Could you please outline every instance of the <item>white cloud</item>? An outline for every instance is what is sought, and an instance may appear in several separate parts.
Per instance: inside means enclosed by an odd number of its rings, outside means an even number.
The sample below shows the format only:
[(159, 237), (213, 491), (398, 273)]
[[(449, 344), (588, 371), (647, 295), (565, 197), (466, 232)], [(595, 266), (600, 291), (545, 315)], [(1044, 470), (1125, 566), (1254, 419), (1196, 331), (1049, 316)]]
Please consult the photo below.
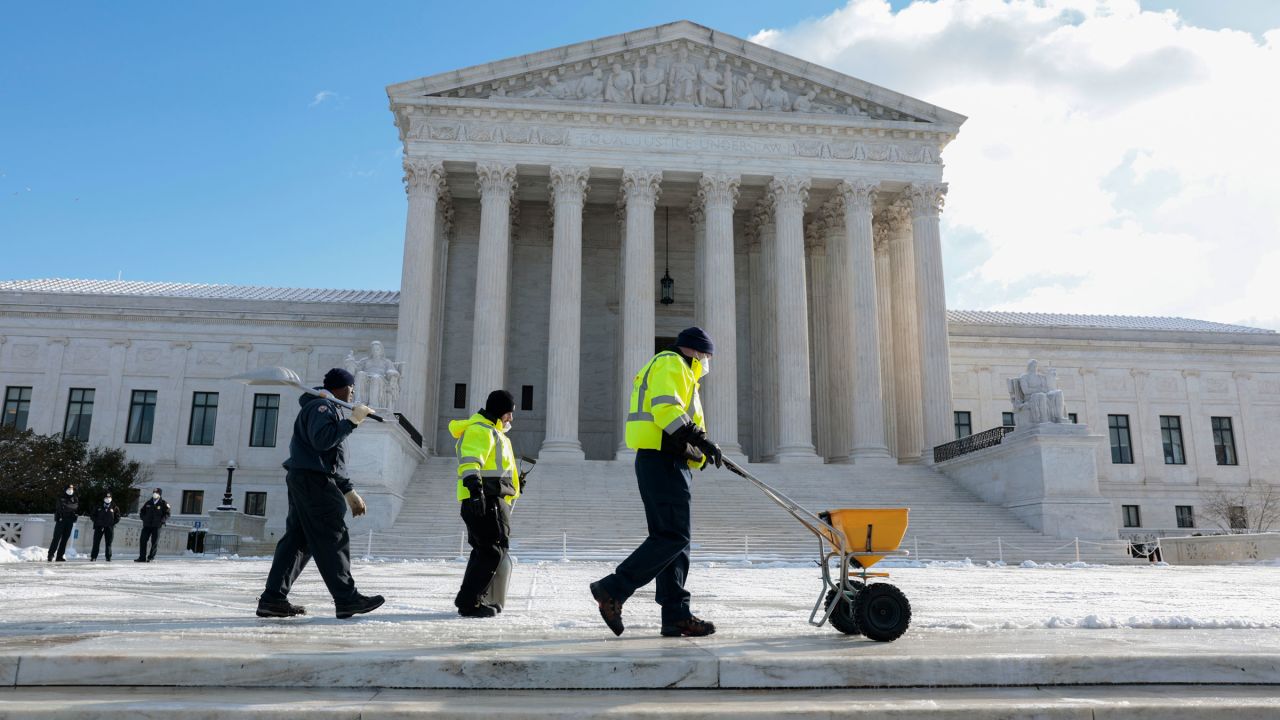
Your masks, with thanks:
[(327, 101), (337, 99), (338, 95), (334, 91), (323, 90), (315, 95), (313, 99), (308, 106), (309, 109), (314, 108), (326, 102)]
[(940, 0), (914, 3), (894, 14), (885, 0), (854, 0), (822, 19), (757, 34), (756, 41), (967, 115), (969, 119), (943, 155), (950, 188), (943, 225), (950, 307), (1097, 313), (1178, 315), (1280, 328), (1280, 134), (1269, 126), (1280, 106), (1280, 29), (1259, 34), (1195, 27), (1172, 11), (1144, 12), (1134, 0)]

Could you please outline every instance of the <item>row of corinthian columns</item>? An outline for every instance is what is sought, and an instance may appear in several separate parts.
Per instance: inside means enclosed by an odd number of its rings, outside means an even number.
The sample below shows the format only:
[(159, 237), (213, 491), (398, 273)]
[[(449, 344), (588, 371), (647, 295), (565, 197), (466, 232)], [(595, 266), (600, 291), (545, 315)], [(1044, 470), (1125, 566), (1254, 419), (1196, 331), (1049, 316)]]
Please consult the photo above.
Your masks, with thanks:
[[(818, 385), (824, 394), (822, 425), (824, 455), (835, 461), (872, 462), (919, 459), (931, 447), (951, 439), (950, 384), (938, 220), (945, 184), (911, 185), (873, 221), (877, 185), (864, 180), (843, 180), (821, 211), (826, 248), (822, 310), (810, 337), (804, 215), (811, 180), (796, 176), (774, 176), (749, 225), (751, 364), (754, 456), (778, 462), (822, 462), (815, 446), (810, 348), (821, 346)], [(436, 364), (444, 257), (441, 207), (449, 208), (442, 163), (410, 158), (405, 165), (409, 201), (396, 353), (409, 369), (402, 380), (403, 414), (426, 432), (434, 432)], [(738, 358), (734, 221), (741, 176), (727, 171), (705, 172), (690, 210), (694, 230), (697, 319), (716, 343), (715, 372), (704, 383), (703, 400), (709, 435), (731, 455), (739, 455)], [(552, 166), (549, 183), (553, 228), (546, 426), (541, 458), (583, 459), (579, 435), (583, 216), (590, 172), (587, 167)], [(476, 394), (504, 386), (512, 221), (517, 175), (514, 164), (482, 162), (476, 165), (481, 209), (470, 386)], [(629, 168), (623, 170), (618, 203), (621, 232), (619, 315), (619, 415), (624, 418), (635, 372), (652, 356), (655, 331), (654, 218), (663, 178), (661, 169)], [(619, 454), (627, 452), (619, 435)]]

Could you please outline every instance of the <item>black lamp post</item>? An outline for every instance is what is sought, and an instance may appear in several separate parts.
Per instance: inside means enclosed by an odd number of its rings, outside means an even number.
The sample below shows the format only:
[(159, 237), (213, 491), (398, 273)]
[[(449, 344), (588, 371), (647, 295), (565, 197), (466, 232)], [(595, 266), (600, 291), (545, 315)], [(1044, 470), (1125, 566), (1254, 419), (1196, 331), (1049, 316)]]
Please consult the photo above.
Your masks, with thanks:
[(660, 299), (660, 303), (666, 305), (674, 304), (674, 281), (669, 274), (669, 208), (664, 208), (664, 236), (666, 247), (666, 268), (664, 271), (664, 275), (660, 282), (661, 294)]
[(228, 510), (232, 511), (236, 510), (232, 494), (232, 479), (237, 466), (236, 461), (233, 459), (228, 462), (226, 467), (227, 471), (227, 477), (226, 486), (222, 503), (217, 510)]

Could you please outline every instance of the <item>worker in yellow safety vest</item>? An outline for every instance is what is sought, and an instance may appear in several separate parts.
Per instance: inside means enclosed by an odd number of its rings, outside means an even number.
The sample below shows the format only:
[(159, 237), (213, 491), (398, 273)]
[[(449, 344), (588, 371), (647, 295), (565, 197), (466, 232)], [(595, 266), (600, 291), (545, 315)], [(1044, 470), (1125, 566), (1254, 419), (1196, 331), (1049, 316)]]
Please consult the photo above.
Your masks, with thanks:
[(714, 347), (710, 337), (700, 328), (694, 327), (681, 331), (674, 346), (656, 354), (634, 378), (625, 431), (627, 446), (636, 451), (635, 468), (648, 526), (648, 538), (610, 575), (589, 585), (606, 625), (618, 636), (624, 631), (621, 613), (623, 603), (639, 588), (656, 579), (656, 600), (661, 606), (662, 636), (706, 636), (715, 632), (714, 624), (695, 617), (689, 609), (690, 593), (683, 588), (689, 565), (690, 539), (691, 469), (703, 469), (709, 462), (720, 468), (723, 458), (720, 447), (707, 438), (698, 390), (701, 379), (709, 372)]
[(507, 556), (511, 531), (510, 518), (512, 503), (520, 494), (520, 481), (517, 461), (506, 433), (510, 429), (514, 405), (514, 397), (506, 390), (495, 390), (489, 394), (484, 408), (469, 418), (449, 422), (450, 433), (455, 438), (458, 461), (456, 498), (461, 502), (461, 516), (467, 528), (471, 553), (455, 603), (459, 614), (465, 617), (494, 617), (502, 608), (485, 601), (496, 574)]

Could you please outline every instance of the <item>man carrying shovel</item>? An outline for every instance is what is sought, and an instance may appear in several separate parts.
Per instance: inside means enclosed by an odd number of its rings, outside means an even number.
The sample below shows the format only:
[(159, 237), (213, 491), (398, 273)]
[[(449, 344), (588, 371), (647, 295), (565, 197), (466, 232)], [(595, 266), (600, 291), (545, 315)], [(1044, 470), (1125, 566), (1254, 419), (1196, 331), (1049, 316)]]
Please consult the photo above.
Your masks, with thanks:
[[(322, 394), (304, 394), (298, 399), (302, 408), (294, 424), (289, 458), (285, 463), (289, 505), (285, 533), (278, 542), (271, 569), (257, 607), (258, 617), (286, 617), (305, 614), (305, 608), (288, 603), (287, 596), (294, 581), (312, 558), (335, 602), (337, 618), (344, 619), (374, 610), (384, 603), (382, 595), (364, 596), (358, 592), (351, 574), (349, 536), (344, 517), (348, 506), (355, 517), (365, 514), (366, 505), (343, 474), (343, 440), (372, 413), (364, 404), (350, 406), (355, 381), (351, 373), (341, 368), (333, 368), (325, 375)], [(342, 417), (342, 406), (351, 407), (350, 416)]]

